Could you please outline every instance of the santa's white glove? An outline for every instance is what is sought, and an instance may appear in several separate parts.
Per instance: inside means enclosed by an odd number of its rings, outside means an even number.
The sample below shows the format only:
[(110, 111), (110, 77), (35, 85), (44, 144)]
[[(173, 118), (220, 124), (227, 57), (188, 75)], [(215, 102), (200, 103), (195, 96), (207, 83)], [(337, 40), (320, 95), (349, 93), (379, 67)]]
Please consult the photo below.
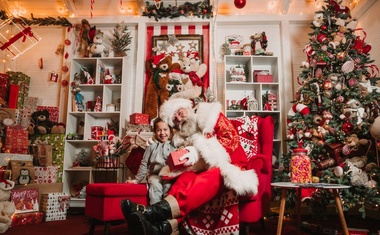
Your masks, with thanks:
[(188, 160), (185, 164), (184, 162), (184, 166), (190, 166), (195, 164), (199, 159), (199, 154), (197, 150), (192, 146), (187, 146), (189, 147), (184, 148), (188, 150), (188, 153), (184, 154), (179, 160), (181, 161), (185, 159), (189, 159)]

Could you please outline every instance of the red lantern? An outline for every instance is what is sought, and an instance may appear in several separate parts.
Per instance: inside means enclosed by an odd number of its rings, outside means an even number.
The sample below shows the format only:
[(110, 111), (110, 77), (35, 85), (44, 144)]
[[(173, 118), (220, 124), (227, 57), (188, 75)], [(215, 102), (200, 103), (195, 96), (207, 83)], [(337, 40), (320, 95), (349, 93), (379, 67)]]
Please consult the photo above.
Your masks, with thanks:
[(244, 7), (246, 4), (246, 0), (234, 0), (234, 4), (236, 8), (240, 9)]

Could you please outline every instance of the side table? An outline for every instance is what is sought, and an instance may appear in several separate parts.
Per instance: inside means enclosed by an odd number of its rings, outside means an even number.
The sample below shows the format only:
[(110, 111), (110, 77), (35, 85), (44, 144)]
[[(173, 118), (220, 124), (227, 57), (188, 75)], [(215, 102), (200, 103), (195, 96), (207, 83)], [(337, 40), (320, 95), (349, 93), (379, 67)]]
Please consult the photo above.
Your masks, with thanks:
[(340, 220), (344, 235), (349, 235), (347, 226), (343, 212), (341, 201), (339, 195), (339, 190), (344, 189), (350, 188), (350, 186), (339, 184), (318, 183), (302, 184), (287, 182), (275, 182), (271, 184), (272, 186), (282, 188), (282, 192), (281, 196), (280, 205), (279, 219), (277, 229), (277, 235), (281, 235), (284, 215), (286, 198), (286, 194), (288, 189), (293, 188), (297, 190), (297, 203), (296, 207), (297, 213), (297, 233), (300, 234), (300, 223), (301, 217), (300, 213), (301, 201), (301, 188), (311, 188), (318, 189), (331, 190), (333, 193), (336, 206)]

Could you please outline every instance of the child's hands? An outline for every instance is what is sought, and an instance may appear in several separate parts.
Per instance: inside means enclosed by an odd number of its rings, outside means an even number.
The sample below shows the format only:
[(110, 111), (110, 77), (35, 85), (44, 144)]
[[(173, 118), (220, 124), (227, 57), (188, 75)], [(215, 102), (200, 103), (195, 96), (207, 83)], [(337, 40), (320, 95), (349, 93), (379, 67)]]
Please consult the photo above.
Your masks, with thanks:
[(134, 184), (138, 184), (137, 180), (127, 180), (126, 183)]

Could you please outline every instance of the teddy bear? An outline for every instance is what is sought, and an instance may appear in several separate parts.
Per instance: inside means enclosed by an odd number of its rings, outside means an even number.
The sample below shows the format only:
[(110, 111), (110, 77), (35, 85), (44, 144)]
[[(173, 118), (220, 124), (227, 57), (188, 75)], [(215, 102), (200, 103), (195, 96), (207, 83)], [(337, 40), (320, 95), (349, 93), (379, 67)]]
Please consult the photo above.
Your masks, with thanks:
[(94, 36), (92, 44), (90, 45), (88, 49), (89, 51), (89, 57), (104, 57), (107, 52), (107, 48), (103, 44), (103, 32), (102, 32), (99, 30), (98, 29), (95, 36)]
[(14, 188), (15, 182), (14, 182), (10, 180), (1, 180), (0, 183), (0, 233), (4, 233), (7, 231), (11, 224), (11, 217), (14, 213), (16, 209), (14, 203), (10, 201), (10, 193), (13, 188)]
[(315, 27), (319, 27), (322, 26), (323, 22), (323, 13), (319, 13), (314, 16), (313, 24)]
[(32, 136), (36, 134), (50, 134), (54, 123), (49, 119), (50, 117), (49, 111), (45, 109), (43, 110), (37, 111), (31, 114), (31, 124), (29, 128), (28, 127), (29, 136)]
[(341, 44), (345, 44), (346, 43), (346, 39), (345, 34), (348, 30), (346, 26), (344, 25), (339, 25), (338, 31), (331, 34), (331, 35), (333, 38), (333, 40), (329, 42), (329, 45), (334, 49)]
[(154, 56), (147, 62), (147, 70), (150, 74), (149, 82), (148, 82), (144, 106), (144, 113), (149, 115), (151, 120), (157, 117), (158, 113), (158, 109), (165, 101), (169, 99), (169, 92), (166, 87), (168, 83), (169, 79), (169, 75), (171, 71), (172, 65), (172, 57), (163, 53)]
[(207, 67), (205, 63), (201, 63), (198, 52), (190, 52), (187, 56), (182, 58), (178, 63), (179, 65), (180, 73), (175, 73), (173, 64), (173, 71), (170, 75), (172, 79), (180, 80), (183, 85), (183, 89), (176, 93), (172, 94), (170, 98), (178, 98), (193, 99), (200, 96), (202, 92), (203, 83), (201, 78), (207, 73)]

